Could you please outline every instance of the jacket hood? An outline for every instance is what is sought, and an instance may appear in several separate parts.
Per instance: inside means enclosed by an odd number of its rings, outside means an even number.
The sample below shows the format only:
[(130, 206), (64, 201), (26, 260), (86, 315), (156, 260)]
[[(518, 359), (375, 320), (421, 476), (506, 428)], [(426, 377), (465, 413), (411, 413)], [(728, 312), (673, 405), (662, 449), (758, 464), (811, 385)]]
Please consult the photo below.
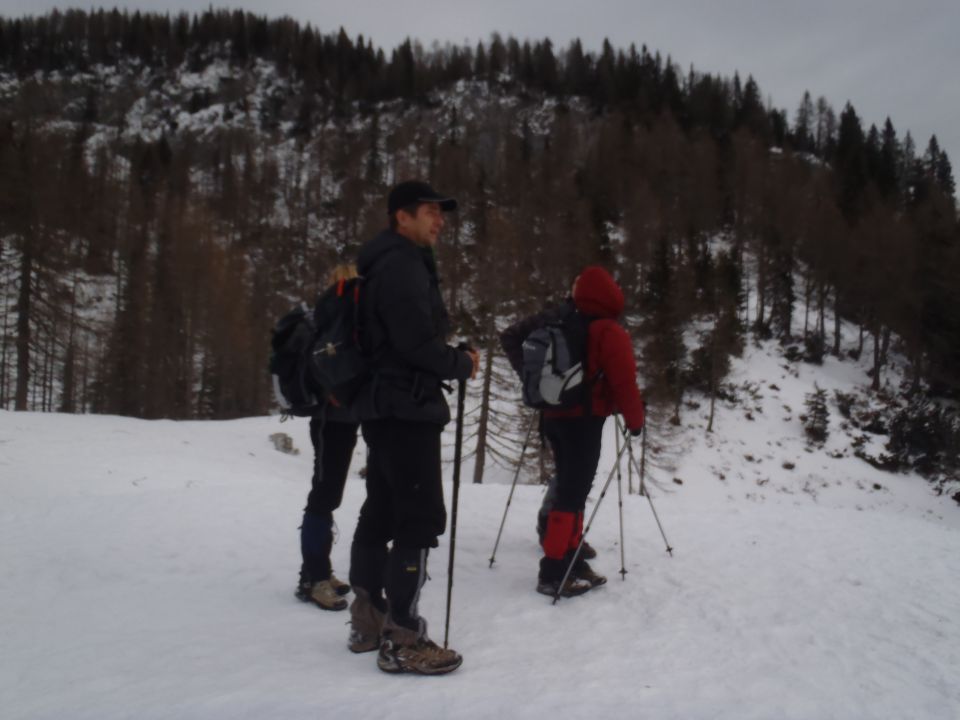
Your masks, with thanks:
[(624, 311), (624, 299), (623, 292), (611, 275), (603, 268), (599, 266), (588, 266), (581, 272), (575, 283), (573, 295), (574, 302), (578, 310), (584, 314), (595, 317), (615, 319)]
[(362, 276), (366, 275), (376, 261), (385, 254), (399, 248), (411, 250), (417, 249), (411, 241), (389, 229), (385, 229), (371, 240), (362, 246), (357, 258), (357, 271)]

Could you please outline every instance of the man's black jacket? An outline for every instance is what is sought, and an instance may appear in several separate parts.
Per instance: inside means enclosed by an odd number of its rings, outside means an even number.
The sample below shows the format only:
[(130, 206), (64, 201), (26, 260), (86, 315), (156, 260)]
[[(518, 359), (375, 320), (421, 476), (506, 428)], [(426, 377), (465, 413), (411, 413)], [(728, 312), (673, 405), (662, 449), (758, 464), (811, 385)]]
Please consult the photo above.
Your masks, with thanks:
[(470, 377), (473, 366), (470, 355), (445, 343), (449, 328), (449, 318), (440, 293), (436, 266), (431, 248), (421, 248), (408, 239), (390, 230), (385, 230), (361, 248), (357, 264), (358, 273), (365, 278), (363, 308), (365, 341), (374, 360), (373, 381), (361, 391), (356, 408), (361, 420), (389, 418), (445, 424), (450, 420), (450, 412), (441, 387), (442, 380), (465, 380)]

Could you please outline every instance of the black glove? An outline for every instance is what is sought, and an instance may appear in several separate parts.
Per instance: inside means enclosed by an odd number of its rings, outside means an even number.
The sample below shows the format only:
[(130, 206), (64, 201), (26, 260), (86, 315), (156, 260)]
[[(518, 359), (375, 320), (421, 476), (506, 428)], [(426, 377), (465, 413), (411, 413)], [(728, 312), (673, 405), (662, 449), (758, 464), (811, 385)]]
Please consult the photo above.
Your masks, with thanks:
[(630, 435), (633, 437), (638, 437), (642, 435), (643, 430), (643, 426), (641, 425), (640, 427), (633, 429), (630, 430)]

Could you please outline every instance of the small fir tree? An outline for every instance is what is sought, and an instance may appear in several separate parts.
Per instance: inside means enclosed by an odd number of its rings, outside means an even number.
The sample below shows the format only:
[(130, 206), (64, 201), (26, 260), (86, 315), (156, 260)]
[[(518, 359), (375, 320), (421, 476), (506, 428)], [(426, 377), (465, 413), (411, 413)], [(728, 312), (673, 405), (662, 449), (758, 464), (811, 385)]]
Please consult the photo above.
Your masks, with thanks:
[(807, 411), (804, 423), (804, 430), (812, 445), (822, 446), (828, 437), (829, 431), (829, 411), (827, 406), (826, 391), (815, 384), (815, 392), (806, 394), (805, 405)]

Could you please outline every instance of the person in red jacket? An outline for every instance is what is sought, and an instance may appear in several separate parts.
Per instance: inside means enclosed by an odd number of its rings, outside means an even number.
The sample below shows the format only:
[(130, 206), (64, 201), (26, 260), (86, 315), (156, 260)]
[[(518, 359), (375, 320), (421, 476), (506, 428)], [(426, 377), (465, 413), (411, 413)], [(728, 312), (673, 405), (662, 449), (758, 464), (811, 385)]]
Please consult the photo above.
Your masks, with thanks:
[[(644, 405), (636, 379), (636, 366), (632, 342), (627, 332), (617, 321), (624, 308), (623, 292), (610, 274), (600, 266), (589, 266), (580, 273), (573, 285), (572, 301), (577, 311), (589, 319), (586, 377), (594, 379), (589, 406), (585, 403), (571, 408), (543, 410), (542, 430), (553, 450), (556, 469), (556, 499), (547, 516), (546, 528), (542, 541), (544, 555), (540, 562), (537, 590), (543, 594), (568, 596), (580, 594), (604, 582), (605, 578), (593, 572), (586, 560), (579, 559), (565, 585), (560, 587), (566, 569), (582, 537), (584, 508), (599, 462), (603, 427), (609, 414), (620, 413), (632, 434), (639, 435), (644, 424)], [(515, 368), (522, 362), (522, 341), (541, 320), (532, 319), (509, 328), (501, 337), (501, 342)]]

